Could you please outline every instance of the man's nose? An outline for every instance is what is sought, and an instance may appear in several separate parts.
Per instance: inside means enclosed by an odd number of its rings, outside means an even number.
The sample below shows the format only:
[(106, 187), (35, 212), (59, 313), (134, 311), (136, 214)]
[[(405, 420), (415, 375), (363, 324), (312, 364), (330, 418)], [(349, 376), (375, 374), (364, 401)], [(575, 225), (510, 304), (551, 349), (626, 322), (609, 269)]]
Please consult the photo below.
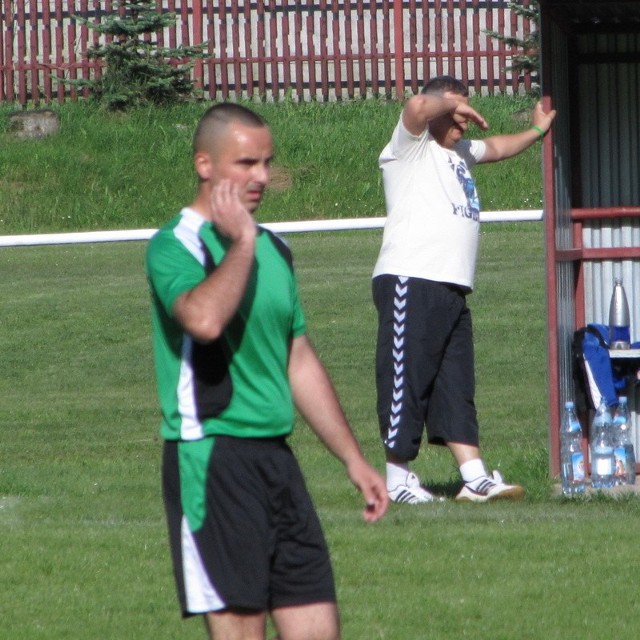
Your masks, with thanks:
[(270, 172), (270, 168), (268, 164), (264, 163), (258, 163), (254, 169), (254, 180), (264, 185), (265, 185), (269, 182)]

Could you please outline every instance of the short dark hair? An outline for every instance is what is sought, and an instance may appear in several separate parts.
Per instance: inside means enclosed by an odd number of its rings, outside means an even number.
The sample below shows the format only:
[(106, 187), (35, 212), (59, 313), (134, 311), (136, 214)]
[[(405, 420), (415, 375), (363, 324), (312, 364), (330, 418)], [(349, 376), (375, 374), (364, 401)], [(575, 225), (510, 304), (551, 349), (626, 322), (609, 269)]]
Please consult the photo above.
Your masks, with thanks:
[(432, 94), (441, 95), (446, 92), (450, 92), (456, 94), (466, 97), (470, 96), (468, 88), (464, 83), (452, 76), (447, 75), (443, 75), (430, 79), (421, 91), (422, 94)]
[(227, 103), (219, 103), (209, 108), (202, 116), (196, 128), (193, 140), (193, 148), (194, 154), (210, 144), (213, 140), (230, 122), (235, 121), (250, 127), (268, 127), (266, 121), (259, 115), (250, 109), (239, 104), (225, 102)]

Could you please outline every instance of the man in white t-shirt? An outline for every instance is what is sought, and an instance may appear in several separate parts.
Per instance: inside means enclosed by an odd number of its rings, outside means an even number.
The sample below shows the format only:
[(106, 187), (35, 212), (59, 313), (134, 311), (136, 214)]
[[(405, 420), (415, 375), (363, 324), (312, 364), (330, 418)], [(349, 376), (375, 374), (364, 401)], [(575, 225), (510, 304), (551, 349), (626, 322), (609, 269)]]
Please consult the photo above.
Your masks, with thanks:
[(387, 215), (381, 250), (373, 273), (373, 294), (379, 319), (376, 358), (377, 407), (382, 441), (385, 447), (387, 488), (392, 501), (419, 505), (441, 499), (426, 490), (408, 464), (417, 457), (425, 426), (429, 443), (448, 446), (458, 465), (464, 484), (455, 500), (478, 502), (499, 499), (520, 499), (524, 494), (523, 487), (504, 483), (497, 470), (489, 475), (481, 458), (474, 397), (475, 387), (472, 324), (465, 297), (473, 288), (479, 233), (479, 201), (470, 169), (477, 163), (499, 161), (519, 154), (544, 136), (552, 124), (556, 111), (545, 113), (540, 102), (533, 108), (531, 127), (516, 134), (491, 136), (480, 140), (464, 140), (469, 121), (486, 130), (486, 119), (469, 105), (467, 87), (451, 76), (433, 78), (420, 93), (407, 101), (391, 139), (379, 157), (385, 191)]

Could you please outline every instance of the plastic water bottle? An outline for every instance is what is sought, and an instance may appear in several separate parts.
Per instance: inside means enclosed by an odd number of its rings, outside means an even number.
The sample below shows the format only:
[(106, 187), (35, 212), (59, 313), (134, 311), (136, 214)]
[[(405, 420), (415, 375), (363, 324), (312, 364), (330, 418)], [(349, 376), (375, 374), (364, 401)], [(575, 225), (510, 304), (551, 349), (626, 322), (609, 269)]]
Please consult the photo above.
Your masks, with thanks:
[(611, 488), (614, 484), (614, 462), (612, 434), (612, 421), (610, 411), (603, 400), (595, 413), (591, 427), (591, 441), (590, 445), (591, 453), (591, 476), (592, 486), (597, 489), (604, 489)]
[(616, 278), (613, 292), (610, 303), (609, 312), (609, 340), (610, 348), (615, 349), (628, 349), (630, 346), (630, 320), (629, 307), (625, 291), (622, 282), (622, 278)]
[(615, 466), (615, 484), (621, 485), (624, 484), (634, 485), (636, 480), (636, 473), (635, 468), (636, 462), (634, 448), (631, 438), (630, 429), (629, 413), (626, 396), (621, 396), (613, 419), (614, 458)]
[(565, 403), (565, 409), (561, 425), (561, 473), (562, 491), (565, 496), (568, 496), (585, 493), (585, 467), (584, 454), (582, 448), (582, 432), (580, 423), (576, 415), (574, 403), (569, 401)]

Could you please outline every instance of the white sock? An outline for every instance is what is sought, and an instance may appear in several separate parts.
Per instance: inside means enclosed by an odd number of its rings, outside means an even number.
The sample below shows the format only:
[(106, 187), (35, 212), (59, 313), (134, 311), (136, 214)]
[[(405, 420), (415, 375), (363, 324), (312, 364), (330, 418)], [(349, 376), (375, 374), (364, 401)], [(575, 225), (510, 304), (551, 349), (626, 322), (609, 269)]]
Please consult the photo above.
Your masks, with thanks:
[(386, 484), (389, 491), (402, 484), (406, 484), (406, 479), (409, 472), (408, 463), (394, 463), (386, 462)]
[(459, 467), (462, 478), (465, 483), (471, 482), (477, 479), (488, 475), (483, 462), (481, 458), (470, 460), (464, 463)]

